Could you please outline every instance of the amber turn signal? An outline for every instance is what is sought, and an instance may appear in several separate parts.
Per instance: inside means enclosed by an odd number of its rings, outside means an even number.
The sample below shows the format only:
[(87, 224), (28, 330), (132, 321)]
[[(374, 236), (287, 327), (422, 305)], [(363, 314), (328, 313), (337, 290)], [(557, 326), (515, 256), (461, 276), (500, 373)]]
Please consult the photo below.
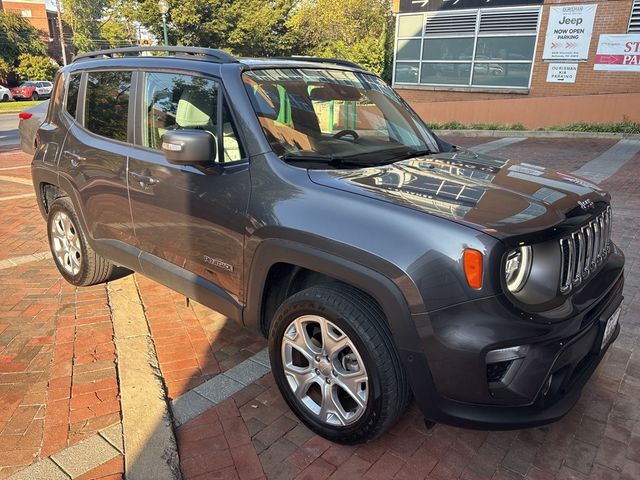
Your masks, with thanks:
[(468, 283), (471, 288), (478, 289), (482, 288), (483, 266), (483, 256), (480, 251), (473, 249), (465, 249), (463, 256), (463, 263), (465, 275)]

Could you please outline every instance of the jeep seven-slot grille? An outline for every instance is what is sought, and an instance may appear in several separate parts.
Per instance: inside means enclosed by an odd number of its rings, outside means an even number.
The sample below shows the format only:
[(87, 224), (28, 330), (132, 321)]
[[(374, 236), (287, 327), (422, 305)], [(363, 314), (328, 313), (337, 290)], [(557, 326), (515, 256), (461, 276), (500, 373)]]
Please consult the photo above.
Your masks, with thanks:
[(564, 237), (559, 241), (560, 245), (562, 266), (560, 281), (560, 288), (562, 293), (568, 293), (573, 288), (589, 277), (610, 253), (611, 218), (611, 207), (608, 206), (605, 211), (598, 215), (587, 224), (568, 236)]

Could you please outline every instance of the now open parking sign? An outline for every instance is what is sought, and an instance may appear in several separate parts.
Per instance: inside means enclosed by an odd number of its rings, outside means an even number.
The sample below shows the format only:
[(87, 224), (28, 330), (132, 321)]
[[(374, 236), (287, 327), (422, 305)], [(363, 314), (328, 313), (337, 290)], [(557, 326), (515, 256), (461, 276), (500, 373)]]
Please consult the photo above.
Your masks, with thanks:
[(551, 6), (543, 56), (543, 60), (556, 61), (577, 61), (586, 60), (588, 56), (597, 6), (596, 4), (578, 5)]

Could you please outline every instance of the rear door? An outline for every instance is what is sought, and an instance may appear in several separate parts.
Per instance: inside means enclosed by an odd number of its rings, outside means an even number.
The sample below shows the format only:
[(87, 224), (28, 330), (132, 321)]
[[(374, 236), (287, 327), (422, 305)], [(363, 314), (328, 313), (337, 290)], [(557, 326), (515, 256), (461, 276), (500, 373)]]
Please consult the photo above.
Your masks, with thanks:
[[(140, 72), (136, 116), (136, 151), (129, 156), (129, 190), (133, 219), (139, 248), (152, 255), (147, 259), (161, 270), (169, 267), (164, 261), (179, 268), (175, 273), (184, 277), (184, 271), (194, 274), (219, 287), (236, 300), (240, 297), (242, 281), (243, 245), (250, 186), (249, 164), (244, 155), (219, 83), (214, 78), (188, 73), (170, 73), (158, 71)], [(205, 130), (217, 140), (219, 158), (213, 159), (209, 168), (173, 165), (166, 160), (161, 148), (163, 133), (170, 129), (192, 129)]]
[[(127, 161), (133, 135), (129, 130), (128, 119), (133, 112), (130, 102), (132, 87), (135, 75), (132, 71), (102, 71), (87, 71), (81, 75), (75, 120), (70, 127), (63, 146), (59, 162), (60, 177), (70, 183), (74, 191), (78, 192), (78, 202), (87, 227), (87, 235), (100, 243), (104, 252), (109, 251), (109, 257), (119, 261), (119, 252), (133, 246), (135, 242), (127, 190)], [(67, 106), (69, 110), (74, 100), (67, 95)], [(128, 266), (136, 266), (126, 259), (120, 262)], [(64, 114), (70, 116), (71, 110)]]

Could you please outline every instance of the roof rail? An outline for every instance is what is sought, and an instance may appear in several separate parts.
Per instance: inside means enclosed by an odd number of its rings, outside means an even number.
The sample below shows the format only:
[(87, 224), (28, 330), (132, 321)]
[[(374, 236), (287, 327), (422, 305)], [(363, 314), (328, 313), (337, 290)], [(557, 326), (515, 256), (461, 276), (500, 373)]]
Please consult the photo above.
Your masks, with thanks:
[(283, 56), (269, 57), (269, 58), (281, 60), (292, 60), (305, 61), (317, 63), (331, 63), (345, 66), (358, 69), (365, 70), (362, 66), (350, 61), (334, 58), (329, 58), (297, 55), (291, 56)]
[(170, 46), (146, 46), (142, 47), (131, 47), (101, 50), (85, 53), (77, 56), (74, 61), (93, 59), (104, 57), (112, 57), (115, 55), (126, 55), (139, 54), (145, 52), (166, 52), (170, 54), (174, 54), (183, 55), (187, 58), (192, 57), (204, 57), (209, 60), (212, 60), (219, 63), (229, 63), (238, 61), (235, 57), (225, 52), (218, 49), (198, 47)]

